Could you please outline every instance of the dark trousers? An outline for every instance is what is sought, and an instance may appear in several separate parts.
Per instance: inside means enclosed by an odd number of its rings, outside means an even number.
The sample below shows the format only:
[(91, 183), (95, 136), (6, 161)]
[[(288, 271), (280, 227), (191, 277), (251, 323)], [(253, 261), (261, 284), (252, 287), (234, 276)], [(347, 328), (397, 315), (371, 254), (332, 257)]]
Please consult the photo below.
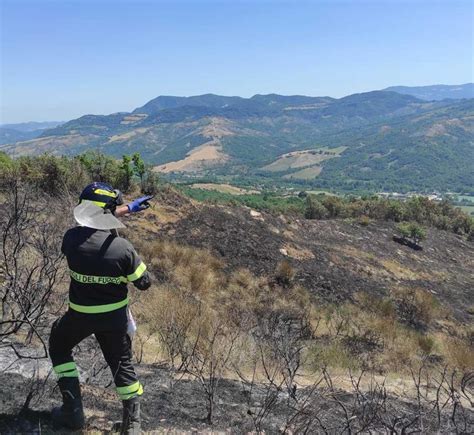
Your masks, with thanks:
[(105, 359), (111, 370), (115, 384), (120, 393), (120, 388), (136, 384), (138, 380), (132, 364), (131, 340), (127, 333), (127, 318), (126, 307), (109, 313), (95, 314), (86, 314), (77, 312), (70, 309), (65, 315), (54, 322), (49, 341), (49, 352), (53, 367), (60, 367), (68, 363), (74, 362), (72, 355), (72, 349), (85, 338), (93, 334), (98, 341)]

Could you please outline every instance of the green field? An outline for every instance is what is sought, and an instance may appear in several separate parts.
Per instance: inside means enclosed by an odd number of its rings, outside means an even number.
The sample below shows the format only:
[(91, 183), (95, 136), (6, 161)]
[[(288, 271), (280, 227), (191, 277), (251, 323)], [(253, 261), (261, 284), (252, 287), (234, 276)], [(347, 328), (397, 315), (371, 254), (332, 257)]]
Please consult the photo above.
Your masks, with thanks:
[(474, 206), (474, 196), (464, 195), (459, 195), (458, 198), (461, 201), (466, 200), (472, 202)]
[(468, 214), (472, 216), (474, 216), (474, 196), (470, 195), (458, 195), (457, 198), (456, 206), (458, 207)]
[(466, 213), (472, 216), (474, 216), (474, 205), (469, 205), (467, 206), (457, 206), (461, 209)]
[(319, 195), (322, 194), (330, 196), (341, 196), (341, 195), (329, 191), (321, 190), (307, 190), (309, 191), (305, 191), (309, 194)]

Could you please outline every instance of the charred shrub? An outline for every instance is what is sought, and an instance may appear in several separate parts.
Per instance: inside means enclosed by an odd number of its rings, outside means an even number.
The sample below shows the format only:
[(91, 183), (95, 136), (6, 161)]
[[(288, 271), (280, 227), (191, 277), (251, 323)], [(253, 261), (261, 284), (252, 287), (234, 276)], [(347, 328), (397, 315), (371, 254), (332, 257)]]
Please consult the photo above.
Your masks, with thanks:
[(291, 286), (294, 280), (296, 274), (295, 270), (291, 264), (288, 260), (283, 260), (285, 261), (280, 262), (277, 267), (275, 273), (275, 282), (283, 287), (287, 287)]
[(382, 341), (380, 337), (376, 332), (368, 330), (359, 335), (351, 335), (343, 338), (343, 343), (345, 347), (349, 350), (351, 354), (356, 355), (369, 354), (383, 349), (383, 345)]
[(399, 291), (395, 301), (397, 316), (400, 322), (414, 329), (423, 331), (426, 330), (439, 308), (439, 303), (431, 294), (421, 289), (403, 289)]

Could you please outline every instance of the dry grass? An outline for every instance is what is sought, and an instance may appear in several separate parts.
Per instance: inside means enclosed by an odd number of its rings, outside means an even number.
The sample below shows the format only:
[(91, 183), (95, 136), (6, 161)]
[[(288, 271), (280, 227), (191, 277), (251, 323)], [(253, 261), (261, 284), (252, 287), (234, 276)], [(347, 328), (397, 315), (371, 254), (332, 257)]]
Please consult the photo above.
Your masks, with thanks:
[(360, 368), (360, 364), (340, 341), (334, 341), (326, 345), (316, 344), (309, 349), (308, 364), (312, 370), (316, 371), (323, 367), (329, 367), (333, 369), (341, 369), (345, 371), (349, 369), (352, 370), (356, 370)]
[(196, 183), (191, 186), (192, 188), (208, 190), (214, 190), (219, 192), (231, 194), (235, 195), (252, 194), (256, 194), (261, 193), (257, 190), (253, 190), (245, 189), (234, 186), (227, 184), (202, 183), (201, 183)]
[(296, 276), (296, 272), (292, 265), (288, 261), (284, 260), (278, 264), (277, 268), (275, 272), (275, 278), (276, 282), (285, 287), (291, 286)]
[(185, 158), (181, 160), (164, 164), (153, 168), (157, 171), (167, 173), (179, 171), (192, 172), (199, 170), (206, 166), (224, 162), (228, 159), (228, 156), (222, 152), (221, 146), (219, 140), (212, 140), (190, 151)]
[(416, 325), (427, 327), (431, 326), (435, 320), (441, 320), (449, 316), (449, 311), (441, 306), (438, 300), (426, 289), (415, 287), (398, 287), (392, 290), (392, 297), (398, 306), (399, 315), (405, 322), (412, 326), (416, 327)]
[[(336, 247), (332, 248), (338, 253), (342, 253), (348, 257), (353, 258), (369, 261), (375, 260), (375, 255), (370, 252), (366, 252), (360, 249), (356, 249), (356, 248), (350, 245), (345, 245), (341, 247)], [(343, 261), (341, 260), (336, 260), (341, 256), (337, 255), (338, 256), (331, 257), (332, 261)]]
[(146, 243), (141, 246), (139, 250), (149, 267), (159, 275), (163, 275), (170, 282), (175, 285), (186, 289), (193, 294), (200, 295), (217, 290), (226, 279), (222, 271), (223, 264), (219, 261), (207, 251), (179, 245), (173, 242), (164, 240), (158, 240), (151, 243)]
[(4, 149), (15, 156), (28, 155), (40, 155), (46, 152), (50, 152), (53, 150), (52, 154), (65, 154), (70, 147), (74, 146), (87, 145), (89, 141), (98, 137), (93, 135), (84, 135), (76, 134), (71, 131), (71, 134), (63, 136), (49, 136), (16, 143)]
[[(324, 363), (331, 367), (346, 369), (363, 368), (385, 373), (409, 374), (409, 368), (431, 356), (439, 360), (439, 364), (465, 370), (472, 365), (474, 355), (471, 342), (472, 330), (455, 323), (451, 326), (460, 333), (458, 337), (452, 337), (452, 330), (436, 331), (437, 325), (445, 319), (448, 314), (431, 294), (421, 289), (410, 291), (403, 289), (390, 297), (378, 298), (364, 293), (356, 295), (355, 304), (349, 302), (339, 306), (315, 307), (312, 320), (316, 334), (316, 342), (312, 348), (313, 362)], [(397, 298), (411, 294), (412, 300), (419, 308), (418, 313), (428, 327), (424, 330), (418, 330), (402, 322), (397, 305)]]
[(190, 334), (190, 330), (194, 325), (194, 321), (200, 313), (199, 308), (199, 302), (189, 293), (179, 288), (164, 285), (152, 287), (146, 298), (141, 299), (135, 310), (139, 322), (145, 324), (145, 330), (140, 338), (146, 343), (143, 349), (144, 360), (156, 359), (159, 355), (167, 357), (172, 366), (179, 365), (186, 344), (183, 338)]
[(411, 269), (406, 266), (401, 264), (394, 260), (385, 259), (380, 262), (383, 267), (388, 274), (393, 276), (398, 279), (407, 280), (432, 280), (432, 275), (425, 272), (416, 271)]
[(451, 367), (457, 368), (463, 370), (471, 370), (474, 366), (474, 350), (472, 344), (467, 343), (465, 339), (447, 336), (443, 336), (441, 342), (443, 352), (447, 357), (447, 361)]
[[(129, 140), (130, 139), (137, 135), (139, 135), (147, 132), (150, 128), (138, 128), (118, 135), (114, 135), (109, 138), (108, 143), (113, 142)], [(132, 123), (136, 121), (131, 121)]]
[[(242, 371), (251, 370), (256, 343), (252, 331), (267, 318), (270, 323), (282, 319), (308, 319), (313, 338), (307, 341), (304, 362), (306, 369), (323, 366), (344, 369), (364, 368), (380, 373), (396, 373), (408, 375), (409, 367), (430, 356), (435, 356), (444, 364), (463, 369), (473, 365), (473, 352), (468, 342), (473, 332), (453, 323), (452, 327), (460, 333), (453, 338), (451, 329), (440, 331), (439, 327), (449, 315), (432, 294), (421, 288), (397, 287), (385, 298), (363, 293), (357, 294), (355, 301), (336, 306), (319, 305), (312, 300), (307, 290), (294, 284), (295, 272), (287, 262), (282, 262), (272, 277), (257, 277), (247, 270), (242, 269), (229, 274), (225, 270), (225, 265), (207, 251), (177, 244), (171, 241), (161, 240), (142, 244), (138, 249), (154, 275), (163, 277), (163, 282), (141, 297), (135, 307), (140, 323), (144, 325), (143, 340), (144, 361), (166, 357), (176, 367), (182, 362), (181, 350), (200, 334), (206, 337), (207, 332), (212, 331), (217, 320), (222, 321), (226, 331), (240, 331), (239, 350), (233, 361)], [(424, 325), (421, 329), (409, 324), (401, 308), (411, 307), (417, 321)]]
[(320, 174), (323, 168), (321, 166), (315, 165), (298, 171), (290, 174), (284, 175), (283, 178), (288, 179), (298, 179), (307, 180), (315, 178)]
[(202, 127), (200, 132), (203, 136), (211, 138), (221, 138), (227, 136), (231, 136), (235, 134), (231, 129), (232, 124), (228, 119), (222, 118), (213, 117), (209, 119), (209, 124)]
[[(302, 247), (294, 244), (287, 243), (279, 250), (282, 254), (298, 260), (306, 260), (315, 258), (314, 254), (309, 250)], [(288, 238), (288, 232), (284, 235)]]
[(318, 150), (312, 150), (294, 151), (280, 156), (277, 160), (262, 168), (268, 171), (282, 171), (290, 169), (294, 169), (307, 167), (316, 165), (326, 160), (337, 157), (347, 148), (345, 146), (331, 149), (325, 148)]

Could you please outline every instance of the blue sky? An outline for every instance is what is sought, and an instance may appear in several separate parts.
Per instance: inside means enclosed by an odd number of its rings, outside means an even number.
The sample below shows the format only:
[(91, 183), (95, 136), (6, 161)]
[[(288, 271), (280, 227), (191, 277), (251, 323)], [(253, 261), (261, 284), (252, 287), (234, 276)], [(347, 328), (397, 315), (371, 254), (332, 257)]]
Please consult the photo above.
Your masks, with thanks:
[(0, 123), (29, 121), (68, 120), (88, 113), (101, 114), (130, 110), (159, 95), (193, 95), (211, 92), (226, 95), (250, 96), (257, 93), (269, 93), (341, 96), (396, 85), (457, 84), (473, 81), (473, 1), (427, 1), (423, 0), (333, 1), (196, 1), (48, 0), (1, 0)]

